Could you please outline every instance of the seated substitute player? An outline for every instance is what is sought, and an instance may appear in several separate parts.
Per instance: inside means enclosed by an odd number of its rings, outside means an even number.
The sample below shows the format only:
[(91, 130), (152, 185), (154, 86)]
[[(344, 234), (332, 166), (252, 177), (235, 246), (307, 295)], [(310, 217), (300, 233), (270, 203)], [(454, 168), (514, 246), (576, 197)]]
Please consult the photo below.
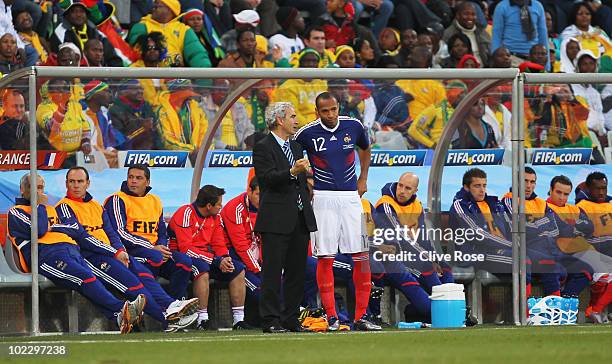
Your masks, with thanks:
[[(526, 229), (528, 254), (532, 264), (532, 278), (537, 277), (543, 285), (543, 295), (560, 295), (560, 282), (561, 268), (560, 264), (565, 255), (558, 248), (556, 241), (559, 236), (559, 228), (556, 215), (547, 205), (546, 201), (538, 197), (535, 193), (537, 174), (531, 167), (525, 167), (524, 171), (525, 177), (525, 195)], [(503, 196), (502, 202), (508, 215), (512, 215), (512, 191)], [(531, 292), (531, 284), (526, 287), (528, 298)]]
[(151, 272), (139, 262), (128, 255), (116, 231), (111, 228), (109, 219), (101, 205), (97, 202), (87, 190), (90, 185), (89, 173), (84, 167), (71, 167), (66, 174), (66, 196), (56, 204), (56, 210), (61, 222), (68, 225), (75, 225), (84, 230), (85, 239), (105, 250), (111, 247), (118, 251), (112, 256), (87, 249), (89, 246), (82, 246), (81, 253), (94, 274), (110, 289), (114, 288), (130, 299), (134, 299), (140, 294), (144, 294), (147, 300), (145, 312), (161, 323), (166, 331), (173, 332), (188, 326), (196, 320), (197, 298), (189, 300), (176, 300), (171, 298), (156, 281)]
[(192, 263), (191, 258), (181, 252), (173, 252), (167, 247), (168, 239), (165, 221), (164, 223), (162, 204), (158, 196), (150, 193), (150, 169), (145, 165), (137, 165), (128, 168), (127, 180), (122, 183), (121, 190), (107, 198), (104, 205), (110, 220), (112, 227), (118, 234), (129, 255), (142, 263), (152, 272), (155, 277), (161, 276), (169, 280), (168, 293), (172, 298), (179, 299), (185, 297), (192, 271)]
[[(487, 175), (482, 169), (472, 168), (464, 173), (462, 181), (462, 188), (455, 194), (454, 201), (449, 210), (450, 226), (454, 231), (471, 229), (475, 232), (472, 239), (466, 239), (463, 244), (456, 243), (456, 249), (465, 254), (484, 254), (484, 261), (478, 261), (467, 263), (473, 265), (478, 269), (486, 270), (492, 273), (512, 273), (512, 242), (507, 239), (509, 232), (509, 221), (502, 204), (496, 196), (487, 195)], [(527, 277), (529, 283), (530, 277), (529, 273)]]
[[(426, 230), (424, 213), (422, 205), (417, 196), (419, 177), (410, 172), (403, 173), (397, 182), (386, 184), (381, 190), (382, 197), (376, 203), (377, 221), (377, 228), (395, 229), (398, 225), (402, 230), (404, 226), (416, 233)], [(431, 292), (431, 287), (445, 283), (452, 283), (453, 279), (450, 266), (445, 262), (438, 262), (434, 264), (430, 261), (422, 261), (418, 255), (423, 251), (435, 251), (426, 235), (419, 233), (416, 241), (386, 242), (400, 244), (395, 246), (401, 250), (413, 252), (416, 256), (415, 262), (406, 262), (407, 267), (419, 274), (419, 281)], [(442, 271), (442, 280), (438, 275), (438, 271)]]
[(205, 185), (199, 191), (196, 199), (193, 203), (182, 206), (175, 212), (169, 223), (168, 229), (171, 240), (170, 247), (173, 252), (180, 252), (189, 256), (192, 260), (194, 295), (200, 299), (199, 304), (197, 326), (199, 330), (207, 330), (209, 323), (208, 314), (209, 278), (229, 282), (229, 289), (233, 318), (233, 329), (238, 330), (251, 328), (244, 321), (245, 279), (245, 264), (231, 258), (227, 247), (228, 242), (220, 212), (222, 205), (222, 196), (226, 193), (223, 189), (210, 185)]
[(592, 235), (588, 240), (598, 251), (608, 256), (612, 256), (612, 196), (607, 195), (608, 180), (606, 174), (599, 172), (592, 172), (587, 177), (585, 182), (576, 187), (576, 204), (580, 209), (584, 211), (593, 224), (593, 231)]
[[(576, 187), (576, 206), (585, 212), (589, 219), (593, 224), (593, 231), (591, 236), (587, 237), (587, 241), (595, 247), (598, 251), (607, 256), (612, 256), (612, 197), (607, 194), (608, 179), (604, 173), (598, 172), (592, 172), (587, 177), (585, 182)], [(586, 312), (596, 323), (607, 323), (608, 320), (604, 312), (612, 299), (612, 283), (608, 283), (605, 288), (601, 286), (594, 290), (592, 285), (591, 293), (599, 303), (592, 306), (590, 312)]]
[[(355, 320), (353, 328), (357, 330), (381, 330), (380, 326), (374, 324), (367, 320), (366, 313), (371, 287), (371, 281), (368, 255), (369, 245), (361, 230), (363, 211), (360, 198), (367, 190), (367, 178), (370, 161), (370, 142), (366, 131), (362, 122), (356, 119), (338, 115), (339, 109), (337, 100), (328, 91), (317, 95), (315, 102), (316, 111), (319, 118), (303, 127), (293, 137), (307, 151), (314, 175), (313, 208), (319, 229), (313, 235), (313, 254), (318, 257), (317, 280), (322, 303), (328, 317), (330, 331), (337, 331), (339, 326), (334, 297), (334, 280), (332, 267), (336, 253), (351, 254), (354, 262), (353, 279), (355, 287)], [(360, 177), (356, 176), (355, 150), (357, 146), (360, 163)]]
[[(139, 322), (146, 303), (146, 297), (140, 293), (133, 302), (121, 301), (111, 294), (96, 277), (79, 252), (79, 246), (112, 258), (118, 251), (112, 247), (104, 248), (99, 241), (88, 239), (84, 230), (72, 225), (61, 224), (55, 209), (47, 204), (47, 197), (44, 193), (45, 182), (41, 176), (37, 176), (37, 184), (35, 193), (37, 193), (39, 272), (59, 286), (78, 291), (93, 303), (108, 319), (116, 321), (122, 333), (129, 333), (135, 324)], [(22, 271), (29, 272), (31, 264), (31, 212), (30, 199), (31, 195), (30, 180), (29, 172), (21, 178), (20, 185), (21, 197), (15, 199), (15, 206), (8, 210), (8, 231), (11, 242), (17, 250)]]
[[(606, 305), (607, 296), (603, 295), (606, 291), (609, 282), (612, 277), (608, 272), (612, 267), (612, 258), (597, 252), (593, 246), (584, 239), (593, 235), (594, 226), (584, 211), (578, 207), (567, 203), (573, 187), (572, 183), (568, 177), (561, 175), (553, 178), (550, 184), (549, 199), (547, 199), (548, 206), (557, 214), (561, 221), (559, 223), (560, 227), (565, 224), (573, 230), (570, 236), (557, 238), (557, 244), (560, 250), (567, 254), (586, 263), (591, 267), (589, 271), (569, 271), (562, 295), (567, 296), (579, 296), (583, 289), (587, 287), (592, 280), (593, 283), (590, 288), (591, 294), (590, 302), (586, 311), (586, 316), (597, 323), (604, 323), (607, 319), (606, 315), (601, 313)], [(607, 293), (612, 295), (612, 289)], [(593, 307), (597, 308), (595, 312)]]

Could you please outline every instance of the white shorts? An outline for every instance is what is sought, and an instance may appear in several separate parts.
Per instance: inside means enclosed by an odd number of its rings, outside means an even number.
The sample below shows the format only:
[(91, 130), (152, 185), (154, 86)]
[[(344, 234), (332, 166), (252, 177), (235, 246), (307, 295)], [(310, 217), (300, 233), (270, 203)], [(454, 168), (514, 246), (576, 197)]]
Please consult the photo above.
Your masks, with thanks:
[(315, 191), (312, 203), (317, 225), (317, 231), (311, 234), (313, 252), (313, 256), (335, 256), (338, 252), (344, 254), (367, 252), (369, 248), (365, 227), (365, 221), (361, 201), (357, 191)]

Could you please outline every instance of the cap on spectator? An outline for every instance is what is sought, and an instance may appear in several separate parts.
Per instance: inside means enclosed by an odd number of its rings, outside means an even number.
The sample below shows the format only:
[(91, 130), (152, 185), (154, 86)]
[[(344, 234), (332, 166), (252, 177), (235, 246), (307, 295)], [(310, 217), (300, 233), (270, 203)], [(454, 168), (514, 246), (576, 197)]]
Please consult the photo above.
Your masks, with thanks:
[(588, 56), (590, 57), (597, 62), (599, 60), (598, 59), (591, 50), (587, 49), (583, 49), (579, 51), (574, 60), (574, 65), (576, 68), (577, 69), (579, 61), (582, 57)]
[(199, 15), (204, 16), (204, 12), (201, 10), (196, 8), (192, 8), (185, 11), (182, 16), (182, 20), (185, 21), (186, 21), (191, 17), (195, 15)]
[(179, 1), (177, 0), (160, 0), (163, 4), (167, 6), (174, 14), (176, 16), (180, 15), (181, 13), (181, 6)]
[(545, 67), (539, 64), (532, 62), (524, 62), (520, 64), (519, 63), (518, 69), (519, 67), (520, 72), (527, 73), (539, 73), (545, 71)]
[(256, 51), (262, 52), (267, 54), (268, 52), (268, 41), (264, 36), (260, 35), (256, 35)]
[(467, 85), (463, 82), (459, 80), (452, 80), (448, 82), (446, 89), (447, 89), (446, 94), (447, 92), (447, 99), (451, 105), (454, 105), (459, 97), (464, 93), (468, 91)]
[(174, 80), (170, 80), (167, 84), (168, 91), (173, 92), (171, 91), (176, 91), (182, 89), (192, 86), (191, 81), (187, 79), (172, 79)]
[(355, 51), (354, 50), (351, 46), (345, 45), (340, 45), (342, 46), (338, 46), (335, 51), (335, 57), (338, 58), (338, 56), (342, 53), (346, 51), (348, 51), (353, 54), (353, 56), (355, 55)]
[(276, 19), (281, 28), (286, 29), (290, 26), (297, 17), (299, 13), (298, 9), (294, 7), (282, 6), (277, 10), (276, 15)]
[(93, 80), (86, 84), (84, 88), (85, 98), (87, 100), (88, 100), (96, 94), (100, 92), (109, 88), (109, 85), (105, 83), (98, 80)]
[(305, 48), (299, 53), (298, 59), (298, 63), (306, 54), (312, 54), (316, 55), (317, 59), (320, 60), (321, 56), (319, 53), (319, 52), (312, 48), (307, 48), (309, 47)]
[(469, 54), (465, 54), (458, 63), (456, 68), (465, 68), (465, 66), (464, 66), (467, 61), (467, 60), (471, 60), (475, 62), (479, 69), (481, 65), (477, 58), (473, 55)]
[(233, 16), (236, 22), (243, 24), (248, 24), (254, 27), (255, 27), (259, 24), (260, 20), (260, 16), (259, 15), (256, 11), (252, 10), (243, 10), (237, 14), (233, 14)]
[(58, 53), (63, 49), (68, 48), (72, 50), (79, 58), (79, 63), (81, 58), (82, 58), (81, 50), (74, 43), (70, 42), (67, 42), (60, 44), (58, 48)]
[(80, 0), (60, 0), (59, 3), (60, 8), (66, 12), (75, 6), (80, 6), (84, 8), (85, 9), (87, 9), (87, 6)]

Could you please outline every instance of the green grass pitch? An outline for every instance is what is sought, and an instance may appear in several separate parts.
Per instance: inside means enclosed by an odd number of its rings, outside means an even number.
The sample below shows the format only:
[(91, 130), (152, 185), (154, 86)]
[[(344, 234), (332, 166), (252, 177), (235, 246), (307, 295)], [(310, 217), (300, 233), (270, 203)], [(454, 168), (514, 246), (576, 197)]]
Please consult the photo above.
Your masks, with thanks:
[[(374, 333), (355, 332), (263, 335), (260, 331), (230, 332), (198, 332), (167, 334), (157, 333), (139, 333), (127, 335), (95, 335), (28, 337), (12, 337), (0, 339), (2, 350), (0, 362), (37, 363), (58, 363), (62, 362), (111, 364), (120, 363), (165, 363), (169, 364), (190, 363), (336, 363), (344, 364), (355, 363), (383, 364), (388, 363), (457, 363), (466, 364), (489, 363), (554, 363), (559, 364), (580, 363), (607, 363), (612, 359), (612, 325), (602, 326), (582, 326), (544, 327), (497, 327), (487, 326), (450, 330), (423, 329), (419, 330), (390, 330)], [(66, 345), (69, 354), (62, 357), (16, 357), (7, 355), (7, 345), (17, 343), (24, 345), (38, 343)]]

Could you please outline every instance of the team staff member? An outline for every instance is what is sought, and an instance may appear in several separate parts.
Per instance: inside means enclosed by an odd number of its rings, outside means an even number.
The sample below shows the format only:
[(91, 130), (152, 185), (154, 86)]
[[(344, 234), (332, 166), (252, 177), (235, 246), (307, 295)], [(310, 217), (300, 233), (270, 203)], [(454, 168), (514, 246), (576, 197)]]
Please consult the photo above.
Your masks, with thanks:
[(105, 250), (109, 245), (117, 250), (113, 257), (90, 250), (86, 246), (80, 250), (87, 264), (95, 275), (102, 280), (107, 287), (116, 289), (130, 299), (134, 299), (140, 294), (145, 294), (147, 301), (145, 312), (161, 323), (169, 331), (175, 331), (189, 326), (196, 318), (197, 299), (185, 300), (175, 300), (170, 297), (155, 280), (151, 272), (140, 263), (128, 255), (116, 232), (112, 229), (108, 217), (100, 204), (94, 200), (87, 190), (90, 186), (89, 173), (84, 167), (71, 167), (66, 174), (66, 195), (55, 207), (61, 222), (69, 225), (76, 224), (80, 230), (85, 230), (85, 239)]
[(222, 196), (226, 193), (223, 189), (210, 185), (205, 185), (199, 191), (196, 199), (193, 203), (180, 207), (171, 218), (168, 228), (170, 238), (170, 249), (174, 252), (178, 251), (189, 256), (192, 260), (194, 294), (200, 299), (198, 313), (198, 329), (203, 330), (208, 329), (208, 312), (209, 278), (229, 282), (230, 301), (232, 308), (234, 330), (249, 329), (244, 320), (245, 282), (244, 277), (244, 266), (241, 262), (233, 260), (229, 255), (227, 246), (228, 242), (223, 225), (223, 221), (219, 213), (222, 206)]
[[(339, 111), (338, 101), (328, 92), (323, 92), (317, 96), (315, 103), (318, 119), (301, 128), (295, 135), (294, 139), (306, 150), (313, 167), (314, 179), (313, 207), (319, 230), (314, 234), (313, 253), (318, 259), (317, 278), (322, 304), (328, 316), (329, 330), (334, 331), (339, 330), (339, 322), (335, 307), (333, 265), (336, 253), (351, 254), (354, 262), (353, 279), (355, 287), (355, 320), (353, 328), (357, 330), (381, 330), (381, 327), (368, 321), (365, 316), (371, 289), (371, 282), (367, 239), (361, 230), (363, 209), (360, 198), (367, 190), (367, 178), (370, 161), (370, 147), (369, 138), (362, 122), (356, 119), (338, 115)], [(360, 163), (360, 174), (358, 179), (356, 174), (355, 151), (357, 146)]]
[[(267, 109), (266, 121), (271, 133), (255, 145), (253, 151), (253, 162), (260, 187), (260, 206), (254, 230), (262, 235), (263, 252), (262, 263), (263, 276), (260, 309), (263, 331), (267, 333), (282, 333), (288, 331), (304, 331), (298, 320), (299, 308), (304, 290), (309, 233), (316, 230), (316, 223), (307, 189), (306, 174), (309, 167), (309, 161), (303, 157), (301, 145), (289, 139), (296, 131), (298, 124), (295, 109), (291, 103), (274, 103)], [(284, 308), (281, 313), (280, 302), (281, 275), (284, 270)]]
[(249, 182), (247, 191), (239, 195), (227, 202), (220, 212), (228, 238), (229, 253), (234, 262), (240, 262), (244, 264), (246, 268), (245, 273), (245, 281), (248, 294), (259, 301), (261, 289), (261, 236), (254, 232), (260, 200), (260, 190), (257, 178), (253, 177)]
[[(143, 294), (138, 295), (134, 301), (123, 302), (114, 297), (94, 275), (79, 251), (79, 246), (112, 258), (118, 251), (111, 246), (104, 247), (97, 241), (86, 239), (85, 231), (74, 226), (61, 224), (55, 209), (47, 204), (47, 197), (44, 193), (45, 184), (42, 177), (38, 175), (36, 190), (38, 197), (38, 230), (39, 272), (56, 284), (79, 292), (97, 306), (108, 319), (116, 321), (122, 333), (129, 333), (134, 325), (139, 321), (147, 301)], [(10, 209), (8, 215), (8, 231), (11, 242), (18, 252), (21, 268), (28, 273), (30, 268), (31, 246), (30, 242), (31, 236), (30, 173), (21, 177), (20, 186), (21, 197), (15, 200), (15, 206)]]
[[(400, 176), (397, 182), (386, 184), (381, 190), (382, 197), (376, 203), (377, 227), (394, 229), (398, 226), (405, 226), (417, 233), (426, 231), (424, 211), (422, 205), (417, 196), (419, 180), (418, 176), (410, 172), (406, 172)], [(452, 283), (453, 279), (450, 266), (442, 261), (435, 265), (430, 261), (422, 261), (418, 259), (406, 265), (419, 276), (419, 281), (425, 285), (429, 291), (435, 286), (445, 283)], [(418, 257), (422, 251), (435, 251), (426, 234), (417, 234), (417, 240), (408, 242), (386, 242), (386, 244), (395, 243), (398, 248), (411, 251)], [(438, 276), (438, 271), (442, 271), (442, 279)]]
[(113, 230), (117, 231), (122, 243), (127, 249), (128, 254), (144, 264), (156, 276), (162, 276), (170, 281), (168, 292), (171, 297), (178, 299), (186, 297), (186, 291), (192, 272), (192, 260), (186, 255), (179, 252), (172, 252), (168, 247), (168, 239), (161, 201), (158, 196), (150, 193), (150, 169), (145, 165), (136, 165), (128, 169), (127, 181), (123, 182), (120, 190), (106, 199), (104, 206), (107, 211)]

